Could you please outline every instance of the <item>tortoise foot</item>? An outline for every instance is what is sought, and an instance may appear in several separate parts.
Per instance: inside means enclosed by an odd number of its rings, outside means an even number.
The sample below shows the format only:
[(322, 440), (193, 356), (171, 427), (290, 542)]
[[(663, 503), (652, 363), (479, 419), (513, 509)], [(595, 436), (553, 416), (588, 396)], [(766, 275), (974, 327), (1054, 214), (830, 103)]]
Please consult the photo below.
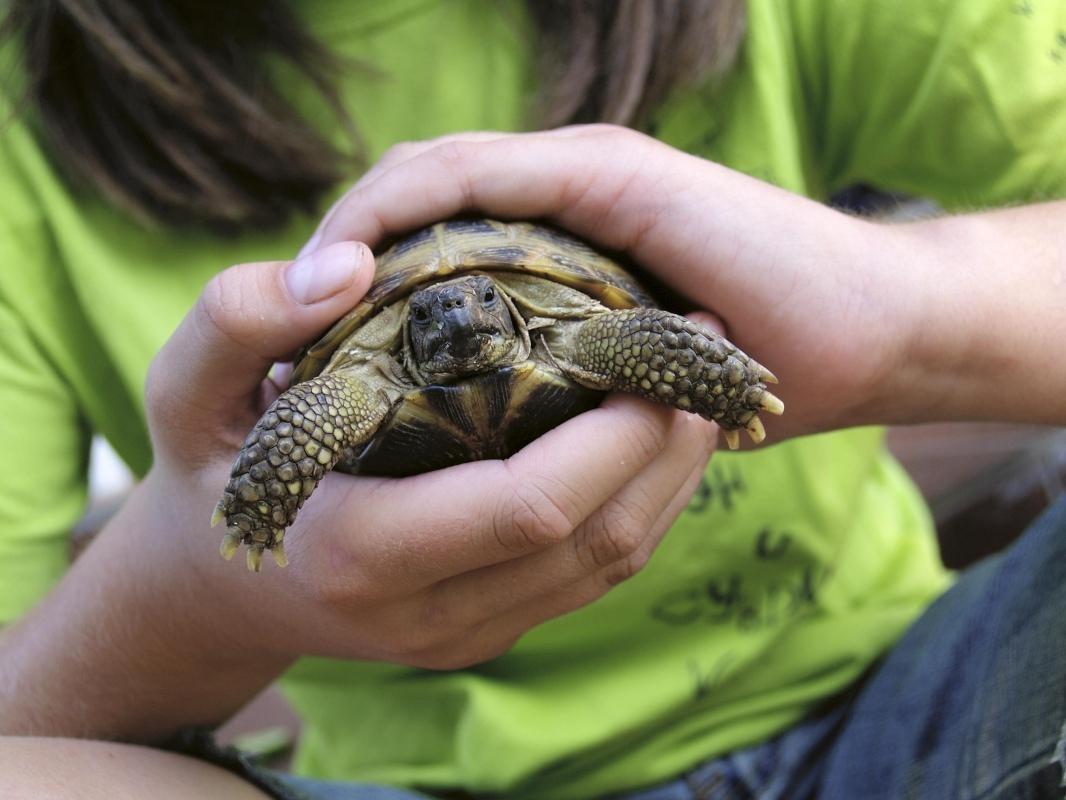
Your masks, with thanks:
[(767, 434), (758, 413), (782, 414), (784, 403), (766, 388), (766, 384), (778, 382), (773, 374), (726, 339), (677, 314), (657, 309), (635, 309), (600, 313), (578, 326), (563, 367), (579, 382), (596, 388), (630, 392), (698, 415), (718, 423), (731, 450), (740, 447), (739, 431), (745, 429), (754, 443), (762, 442)]
[(282, 545), (285, 530), (293, 523), (299, 510), (324, 476), (336, 463), (353, 430), (384, 413), (376, 408), (369, 414), (349, 381), (338, 375), (324, 375), (291, 388), (278, 397), (248, 435), (232, 469), (229, 481), (212, 517), (212, 525), (225, 521), (227, 529), (220, 545), (220, 554), (228, 561), (242, 544), (248, 545), (247, 562), (249, 569), (260, 572), (264, 551), (270, 551), (279, 567), (288, 563)]

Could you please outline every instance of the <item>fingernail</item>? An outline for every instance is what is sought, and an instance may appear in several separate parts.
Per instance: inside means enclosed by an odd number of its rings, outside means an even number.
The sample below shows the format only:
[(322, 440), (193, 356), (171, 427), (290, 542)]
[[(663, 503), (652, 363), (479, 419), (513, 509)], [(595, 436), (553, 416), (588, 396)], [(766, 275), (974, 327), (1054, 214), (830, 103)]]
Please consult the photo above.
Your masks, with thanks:
[(286, 268), (285, 280), (289, 293), (299, 303), (307, 305), (325, 300), (350, 286), (366, 260), (367, 248), (358, 242), (339, 242), (300, 257)]

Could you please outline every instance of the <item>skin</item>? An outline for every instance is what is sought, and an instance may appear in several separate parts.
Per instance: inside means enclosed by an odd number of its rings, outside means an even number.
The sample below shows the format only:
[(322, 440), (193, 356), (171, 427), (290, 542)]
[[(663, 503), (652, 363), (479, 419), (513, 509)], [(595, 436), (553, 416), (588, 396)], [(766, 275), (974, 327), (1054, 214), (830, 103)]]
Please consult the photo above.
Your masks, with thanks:
[(0, 793), (13, 800), (57, 800), (64, 798), (83, 800), (188, 800), (192, 798), (227, 798), (231, 800), (260, 800), (269, 796), (231, 773), (195, 759), (146, 747), (103, 742), (43, 738), (7, 737), (0, 747)]
[[(556, 429), (506, 462), (480, 462), (399, 481), (329, 475), (319, 491), (330, 500), (310, 505), (297, 523), (292, 567), (263, 576), (225, 569), (207, 519), (242, 436), (277, 392), (262, 380), (270, 367), (354, 304), (370, 280), (370, 256), (352, 239), (376, 246), (383, 238), (468, 209), (503, 218), (547, 218), (607, 248), (619, 249), (724, 319), (731, 340), (775, 369), (788, 413), (766, 424), (771, 440), (864, 423), (980, 418), (1066, 424), (1066, 269), (1066, 202), (896, 226), (855, 219), (630, 132), (595, 126), (526, 136), (468, 135), (395, 148), (336, 205), (302, 254), (322, 266), (330, 257), (362, 264), (349, 287), (329, 293), (326, 279), (286, 283), (287, 263), (245, 265), (220, 273), (157, 359), (148, 380), (148, 410), (157, 462), (126, 506), (43, 603), (0, 638), (0, 733), (148, 740), (184, 724), (222, 721), (302, 653), (389, 660), (433, 668), (455, 668), (500, 654), (533, 625), (588, 603), (640, 569), (683, 507), (715, 443), (713, 425), (623, 396)], [(8, 785), (34, 788), (35, 773), (16, 764)]]

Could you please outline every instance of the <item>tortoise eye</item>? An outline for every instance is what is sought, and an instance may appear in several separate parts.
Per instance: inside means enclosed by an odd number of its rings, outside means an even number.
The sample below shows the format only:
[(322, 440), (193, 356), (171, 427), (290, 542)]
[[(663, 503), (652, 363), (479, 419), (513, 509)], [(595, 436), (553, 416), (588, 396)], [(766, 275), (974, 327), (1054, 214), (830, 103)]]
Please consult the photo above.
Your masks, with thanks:
[(417, 323), (425, 323), (429, 321), (429, 315), (427, 309), (422, 306), (414, 306), (412, 309), (412, 318)]
[(496, 295), (494, 287), (489, 286), (485, 291), (483, 297), (483, 303), (490, 303), (496, 299)]

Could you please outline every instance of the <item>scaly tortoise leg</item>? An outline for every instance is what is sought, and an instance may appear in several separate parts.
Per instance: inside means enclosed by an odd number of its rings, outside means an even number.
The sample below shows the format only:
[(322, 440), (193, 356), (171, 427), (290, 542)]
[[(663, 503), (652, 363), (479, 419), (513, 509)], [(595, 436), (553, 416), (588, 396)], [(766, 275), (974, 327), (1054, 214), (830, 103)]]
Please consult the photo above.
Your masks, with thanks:
[(269, 550), (280, 567), (287, 563), (282, 543), (285, 531), (326, 472), (334, 467), (343, 449), (365, 441), (373, 435), (389, 410), (390, 403), (371, 386), (348, 378), (342, 373), (330, 373), (293, 386), (278, 397), (248, 435), (231, 471), (231, 476), (212, 518), (213, 526), (224, 519), (228, 528), (219, 549), (224, 558), (231, 559), (241, 543), (248, 544), (247, 560), (249, 569), (259, 572), (263, 550)]
[(739, 429), (746, 429), (755, 443), (765, 439), (765, 430), (758, 416), (759, 410), (781, 415), (784, 409), (782, 401), (767, 390), (764, 383), (777, 383), (773, 374), (725, 339), (678, 315), (658, 309), (635, 309), (601, 313), (577, 325), (567, 336), (566, 355), (559, 364), (576, 381), (594, 388), (629, 392), (691, 412), (716, 422), (721, 427), (730, 450), (739, 447)]

